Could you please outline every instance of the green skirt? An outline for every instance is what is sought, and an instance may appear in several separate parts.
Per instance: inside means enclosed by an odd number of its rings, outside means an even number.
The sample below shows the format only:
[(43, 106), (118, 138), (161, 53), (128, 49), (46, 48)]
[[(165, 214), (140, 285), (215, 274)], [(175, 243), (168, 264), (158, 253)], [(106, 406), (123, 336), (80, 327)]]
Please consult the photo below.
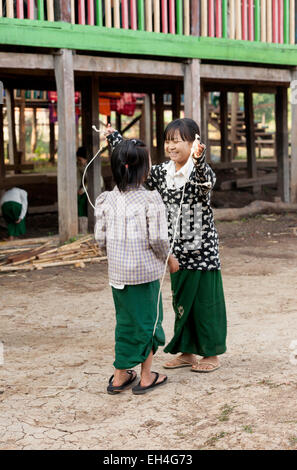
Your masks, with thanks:
[(208, 271), (181, 270), (171, 274), (171, 281), (173, 297), (173, 306), (175, 314), (174, 336), (163, 351), (174, 354), (179, 352), (195, 354), (207, 357), (222, 354), (226, 351), (226, 337), (227, 327), (225, 303), (221, 274), (220, 270)]
[(16, 222), (19, 218), (22, 210), (22, 204), (12, 201), (7, 201), (2, 206), (2, 214), (8, 226), (8, 235), (10, 236), (17, 237), (26, 233), (25, 216), (20, 223), (16, 224)]
[(77, 200), (78, 206), (78, 217), (87, 217), (88, 215), (88, 202), (86, 193), (84, 193), (81, 195), (78, 194)]
[(112, 288), (112, 290), (116, 313), (115, 346), (115, 356), (114, 367), (117, 369), (128, 369), (144, 362), (152, 350), (154, 355), (159, 346), (165, 344), (165, 335), (162, 326), (163, 315), (162, 302), (162, 297), (160, 301), (159, 318), (154, 337), (153, 332), (155, 323), (157, 316), (157, 303), (160, 284), (158, 280), (152, 282), (136, 285), (126, 285), (123, 290)]

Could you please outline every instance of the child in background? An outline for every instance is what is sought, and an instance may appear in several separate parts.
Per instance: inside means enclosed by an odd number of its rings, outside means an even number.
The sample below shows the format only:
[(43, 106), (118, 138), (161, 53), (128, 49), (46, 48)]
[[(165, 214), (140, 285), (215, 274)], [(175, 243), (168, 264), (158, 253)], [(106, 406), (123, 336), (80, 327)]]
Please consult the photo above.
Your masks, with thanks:
[[(205, 160), (205, 147), (195, 142), (195, 136), (201, 134), (197, 123), (191, 119), (186, 118), (173, 120), (165, 130), (165, 152), (171, 161), (152, 166), (146, 185), (149, 189), (158, 191), (168, 210), (169, 240), (172, 244), (175, 225), (175, 218), (181, 201), (184, 185), (185, 189), (180, 222), (181, 230), (174, 243), (173, 252), (180, 266), (171, 270), (171, 280), (175, 315), (174, 336), (163, 351), (173, 354), (181, 352), (179, 356), (168, 362), (163, 367), (171, 369), (190, 366), (193, 372), (212, 372), (220, 367), (218, 356), (226, 351), (226, 313), (218, 247), (218, 238), (214, 223), (212, 210), (210, 204), (210, 193), (215, 183), (215, 174)], [(118, 132), (110, 129), (108, 139), (112, 147), (120, 143), (122, 138)], [(193, 143), (195, 147), (194, 155), (190, 158)], [(202, 360), (197, 361), (196, 355), (204, 356)]]
[(27, 193), (25, 190), (15, 187), (13, 187), (5, 192), (1, 199), (0, 204), (2, 210), (2, 214), (7, 224), (8, 234), (8, 240), (14, 240), (15, 237), (26, 234), (26, 228), (25, 217), (27, 212), (28, 206), (28, 200)]
[[(100, 194), (96, 201), (95, 208), (96, 223), (95, 228), (95, 238), (101, 247), (107, 248), (109, 278), (115, 306), (116, 314), (114, 375), (110, 378), (107, 392), (115, 395), (130, 387), (136, 378), (136, 372), (131, 368), (141, 363), (141, 381), (131, 390), (135, 394), (143, 394), (166, 382), (167, 377), (151, 371), (152, 359), (159, 345), (165, 345), (165, 337), (162, 325), (163, 312), (161, 301), (157, 320), (157, 304), (160, 285), (159, 280), (162, 277), (169, 249), (166, 212), (165, 207), (158, 192), (145, 189), (142, 184), (147, 178), (150, 168), (150, 162), (148, 150), (140, 140), (124, 140), (114, 149), (111, 159), (111, 168), (116, 185), (113, 191)], [(171, 256), (169, 264), (173, 261)]]

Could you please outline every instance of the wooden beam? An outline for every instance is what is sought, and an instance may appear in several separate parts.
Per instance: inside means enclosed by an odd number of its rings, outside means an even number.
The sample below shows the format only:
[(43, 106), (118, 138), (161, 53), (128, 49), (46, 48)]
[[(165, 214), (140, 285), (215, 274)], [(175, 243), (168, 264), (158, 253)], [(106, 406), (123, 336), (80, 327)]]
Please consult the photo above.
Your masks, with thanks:
[(75, 153), (75, 116), (73, 58), (71, 50), (62, 49), (54, 58), (55, 68), (55, 73), (58, 97), (58, 119), (59, 129), (58, 152), (58, 196), (59, 218), (59, 235), (61, 242), (65, 241), (76, 235), (78, 231), (77, 198), (76, 164)]
[(141, 127), (141, 140), (146, 144), (150, 151), (151, 153), (152, 145), (152, 139), (151, 118), (151, 100), (150, 95), (146, 94), (144, 97), (144, 101), (142, 110)]
[(205, 78), (209, 79), (222, 81), (223, 80), (231, 80), (234, 82), (244, 82), (244, 83), (257, 81), (271, 83), (290, 83), (291, 79), (291, 70), (287, 69), (264, 67), (235, 66), (230, 65), (208, 64), (201, 64), (201, 79)]
[(200, 59), (193, 59), (189, 64), (185, 64), (184, 75), (184, 107), (185, 117), (190, 118), (197, 122), (200, 127), (201, 121), (201, 114), (200, 91)]
[(200, 127), (201, 137), (201, 142), (205, 144), (206, 146), (206, 159), (209, 163), (210, 159), (210, 147), (209, 136), (208, 125), (209, 117), (208, 119), (209, 113), (209, 94), (202, 87), (201, 94), (201, 123)]
[(228, 161), (228, 103), (227, 98), (228, 96), (226, 91), (220, 93), (220, 122), (221, 144), (221, 161), (224, 162)]
[(279, 87), (277, 91), (275, 103), (276, 131), (276, 153), (278, 165), (278, 191), (283, 202), (290, 202), (290, 192), (289, 183), (290, 185), (289, 168), (288, 143), (288, 105), (287, 88), (283, 87)]
[(21, 90), (21, 95), (19, 111), (19, 149), (21, 153), (21, 161), (23, 162), (25, 161), (26, 147), (26, 139), (25, 118), (25, 106), (26, 108), (25, 99), (25, 90)]
[(296, 67), (292, 74), (291, 91), (291, 202), (296, 204), (297, 200), (297, 132), (295, 131), (297, 128), (297, 69)]
[(236, 139), (237, 114), (239, 101), (239, 94), (237, 93), (232, 93), (231, 114), (231, 153), (230, 158), (232, 159), (230, 160), (235, 159), (237, 152), (237, 148), (235, 143)]
[(164, 97), (163, 93), (158, 92), (156, 93), (155, 94), (155, 101), (156, 123), (156, 129), (157, 151), (157, 162), (155, 163), (161, 163), (163, 159), (164, 153)]
[(254, 123), (253, 102), (253, 97), (251, 89), (246, 89), (244, 95), (245, 116), (246, 136), (247, 157), (248, 163), (248, 177), (253, 178), (257, 177), (257, 167), (256, 162), (255, 143)]
[[(99, 120), (99, 83), (97, 78), (93, 77), (88, 77), (85, 82), (85, 86), (82, 92), (83, 133), (83, 144), (86, 148), (89, 162), (99, 150), (100, 142), (99, 134), (92, 129), (93, 124), (98, 129), (100, 125)], [(101, 160), (99, 155), (89, 167), (87, 171), (88, 192), (91, 201), (95, 206), (95, 201), (101, 192)], [(88, 203), (88, 230), (93, 233), (95, 220), (94, 217), (94, 208)]]
[(6, 101), (7, 117), (8, 123), (9, 145), (9, 162), (14, 165), (17, 149), (16, 143), (15, 120), (15, 113), (14, 98), (14, 94), (13, 89), (6, 89)]

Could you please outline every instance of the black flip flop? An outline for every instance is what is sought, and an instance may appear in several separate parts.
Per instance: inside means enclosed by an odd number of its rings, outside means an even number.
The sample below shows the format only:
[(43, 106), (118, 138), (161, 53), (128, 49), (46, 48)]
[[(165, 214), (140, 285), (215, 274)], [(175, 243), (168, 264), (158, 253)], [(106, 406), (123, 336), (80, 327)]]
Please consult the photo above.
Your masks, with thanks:
[(158, 386), (160, 386), (166, 383), (167, 379), (167, 376), (160, 382), (157, 383), (159, 377), (159, 373), (155, 372), (151, 372), (154, 373), (156, 376), (152, 383), (148, 386), (144, 387), (140, 385), (140, 381), (136, 386), (132, 388), (132, 393), (137, 395), (144, 394), (157, 387)]
[(127, 370), (126, 372), (130, 375), (129, 379), (126, 381), (120, 386), (113, 386), (113, 381), (114, 375), (111, 376), (109, 380), (109, 384), (107, 388), (107, 392), (110, 394), (116, 394), (120, 393), (130, 387), (130, 386), (135, 380), (137, 376), (137, 374), (133, 375), (134, 370)]

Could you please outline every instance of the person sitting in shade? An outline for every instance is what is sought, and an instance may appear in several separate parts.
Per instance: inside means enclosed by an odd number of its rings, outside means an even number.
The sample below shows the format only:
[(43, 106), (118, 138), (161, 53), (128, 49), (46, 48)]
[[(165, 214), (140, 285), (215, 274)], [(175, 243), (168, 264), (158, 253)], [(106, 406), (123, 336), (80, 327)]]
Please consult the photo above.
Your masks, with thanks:
[(5, 192), (1, 199), (0, 204), (2, 211), (3, 217), (7, 224), (8, 234), (8, 240), (14, 240), (15, 237), (26, 234), (26, 226), (25, 219), (28, 207), (28, 200), (27, 193), (25, 190), (15, 187), (13, 187)]

